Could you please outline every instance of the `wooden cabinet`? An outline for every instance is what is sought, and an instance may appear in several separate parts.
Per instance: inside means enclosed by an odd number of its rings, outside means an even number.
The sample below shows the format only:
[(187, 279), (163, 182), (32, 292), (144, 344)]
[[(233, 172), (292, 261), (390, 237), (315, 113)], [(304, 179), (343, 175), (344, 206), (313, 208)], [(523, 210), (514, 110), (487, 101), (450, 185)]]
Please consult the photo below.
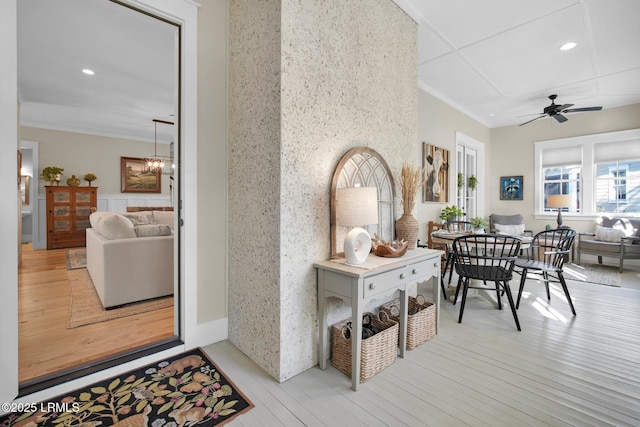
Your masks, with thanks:
[(47, 232), (47, 249), (52, 249), (69, 247), (86, 246), (86, 235), (85, 230), (90, 227), (89, 218), (90, 214), (96, 210), (97, 204), (97, 187), (80, 187), (46, 186)]

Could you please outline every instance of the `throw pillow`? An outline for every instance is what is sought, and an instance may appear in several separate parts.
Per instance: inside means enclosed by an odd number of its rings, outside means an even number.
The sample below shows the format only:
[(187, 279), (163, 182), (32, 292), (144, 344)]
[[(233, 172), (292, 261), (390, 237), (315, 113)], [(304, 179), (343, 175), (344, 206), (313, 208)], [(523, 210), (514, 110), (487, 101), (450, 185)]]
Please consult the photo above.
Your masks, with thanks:
[(525, 225), (523, 224), (511, 225), (499, 224), (494, 224), (494, 226), (498, 233), (502, 234), (515, 235), (524, 235)]
[(174, 212), (172, 211), (153, 211), (153, 222), (168, 225), (173, 229), (174, 223)]
[(624, 230), (614, 228), (610, 228), (598, 226), (597, 225), (595, 235), (595, 240), (600, 240), (600, 241), (620, 243), (622, 237), (625, 237), (625, 233)]
[(149, 224), (153, 222), (153, 218), (149, 215), (139, 214), (123, 214), (123, 216), (130, 220), (133, 224), (135, 226)]
[(163, 224), (151, 223), (153, 224), (147, 224), (135, 226), (135, 233), (137, 237), (144, 237), (165, 236), (169, 236), (173, 234), (170, 226)]
[(136, 236), (134, 226), (130, 220), (119, 214), (113, 214), (104, 217), (100, 222), (98, 231), (106, 238), (112, 240), (116, 239), (135, 238)]

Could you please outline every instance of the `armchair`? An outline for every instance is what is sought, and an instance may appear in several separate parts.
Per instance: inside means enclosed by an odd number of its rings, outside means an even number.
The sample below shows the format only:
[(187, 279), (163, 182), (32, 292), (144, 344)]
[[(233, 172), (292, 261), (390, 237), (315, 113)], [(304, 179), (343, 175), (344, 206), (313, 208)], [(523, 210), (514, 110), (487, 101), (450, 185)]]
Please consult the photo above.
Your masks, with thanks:
[(532, 230), (526, 229), (524, 224), (524, 220), (523, 216), (519, 214), (511, 215), (505, 215), (491, 214), (489, 217), (489, 227), (490, 233), (506, 234), (511, 235), (523, 235), (531, 237), (533, 236)]

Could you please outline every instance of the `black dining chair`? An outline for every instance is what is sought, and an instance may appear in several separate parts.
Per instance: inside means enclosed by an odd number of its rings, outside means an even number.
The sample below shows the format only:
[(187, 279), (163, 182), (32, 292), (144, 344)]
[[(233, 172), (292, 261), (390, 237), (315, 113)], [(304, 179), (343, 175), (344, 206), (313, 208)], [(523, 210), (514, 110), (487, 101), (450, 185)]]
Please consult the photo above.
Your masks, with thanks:
[(572, 312), (575, 317), (576, 313), (563, 273), (563, 266), (568, 257), (577, 232), (569, 228), (560, 228), (558, 229), (548, 230), (537, 233), (534, 237), (529, 248), (523, 250), (525, 256), (517, 260), (515, 270), (521, 277), (516, 306), (518, 309), (528, 272), (540, 273), (545, 285), (548, 301), (551, 298), (549, 284), (551, 282), (560, 283)]
[[(452, 246), (454, 266), (459, 278), (454, 301), (456, 303), (459, 293), (462, 287), (462, 296), (458, 322), (461, 323), (466, 302), (468, 289), (475, 289), (492, 290), (486, 282), (493, 282), (496, 293), (498, 308), (502, 310), (501, 293), (506, 294), (518, 331), (521, 329), (509, 284), (512, 276), (517, 256), (520, 250), (521, 241), (515, 237), (490, 234), (475, 234), (458, 237), (454, 240)], [(482, 281), (482, 286), (473, 282)]]

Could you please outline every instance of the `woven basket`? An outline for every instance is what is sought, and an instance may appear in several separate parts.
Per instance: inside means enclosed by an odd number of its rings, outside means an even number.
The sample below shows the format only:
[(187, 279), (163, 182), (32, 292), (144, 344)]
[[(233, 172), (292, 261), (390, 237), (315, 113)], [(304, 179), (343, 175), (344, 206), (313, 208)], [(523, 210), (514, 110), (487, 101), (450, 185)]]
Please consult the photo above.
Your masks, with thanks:
[[(414, 314), (409, 314), (407, 322), (407, 350), (411, 350), (425, 342), (433, 338), (436, 334), (435, 304), (427, 300), (420, 294), (415, 297), (410, 296), (408, 299), (408, 312), (411, 313), (415, 310), (418, 311)], [(399, 322), (400, 306), (400, 301), (397, 299), (380, 307), (380, 310), (387, 313), (392, 320)]]
[[(397, 343), (399, 330), (398, 323), (390, 319), (386, 313), (380, 313), (379, 317), (371, 313), (364, 313), (370, 316), (372, 325), (380, 331), (376, 334), (362, 341), (361, 346), (360, 375), (359, 382), (363, 383), (397, 360)], [(331, 361), (332, 365), (351, 378), (352, 366), (352, 350), (351, 329), (347, 324), (351, 319), (347, 319), (332, 326), (332, 356)]]

